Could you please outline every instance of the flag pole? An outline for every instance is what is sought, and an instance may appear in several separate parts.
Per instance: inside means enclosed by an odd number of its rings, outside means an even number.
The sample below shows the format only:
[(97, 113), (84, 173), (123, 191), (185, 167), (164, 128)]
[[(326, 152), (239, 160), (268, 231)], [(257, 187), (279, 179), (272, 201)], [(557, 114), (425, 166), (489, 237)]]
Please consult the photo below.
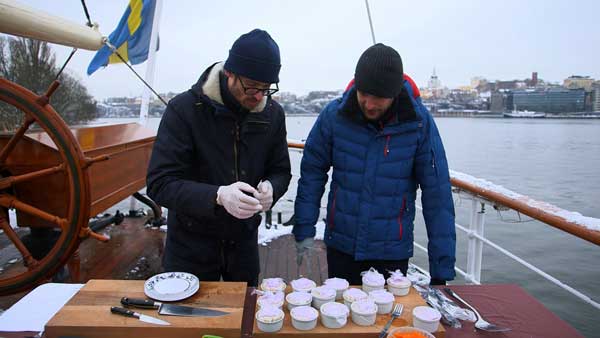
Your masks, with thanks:
[[(154, 83), (154, 73), (155, 69), (156, 53), (160, 20), (162, 5), (162, 0), (156, 0), (150, 40), (146, 70), (145, 81), (152, 87)], [(140, 109), (139, 122), (142, 125), (147, 125), (148, 119), (149, 102), (151, 93), (149, 87), (144, 87)]]

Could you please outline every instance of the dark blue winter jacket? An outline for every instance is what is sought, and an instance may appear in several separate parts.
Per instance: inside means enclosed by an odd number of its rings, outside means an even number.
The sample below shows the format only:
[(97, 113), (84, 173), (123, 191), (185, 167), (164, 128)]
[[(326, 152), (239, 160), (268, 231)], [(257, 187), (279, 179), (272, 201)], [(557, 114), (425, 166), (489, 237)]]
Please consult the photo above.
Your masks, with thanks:
[(333, 167), (332, 178), (328, 197), (325, 236), (324, 240), (327, 246), (351, 255), (357, 260), (396, 260), (407, 259), (413, 256), (413, 232), (417, 186), (422, 190), (421, 201), (429, 240), (428, 247), (431, 277), (443, 280), (452, 280), (455, 275), (455, 216), (447, 161), (439, 133), (432, 117), (418, 97), (414, 98), (412, 86), (405, 80), (405, 88), (392, 105), (392, 118), (381, 129), (365, 120), (358, 104), (355, 87), (348, 89), (343, 96), (333, 101), (321, 112), (308, 137), (304, 149), (295, 207), (296, 224), (293, 230), (296, 240), (315, 236), (315, 225), (318, 220), (321, 200), (328, 177), (328, 171)]

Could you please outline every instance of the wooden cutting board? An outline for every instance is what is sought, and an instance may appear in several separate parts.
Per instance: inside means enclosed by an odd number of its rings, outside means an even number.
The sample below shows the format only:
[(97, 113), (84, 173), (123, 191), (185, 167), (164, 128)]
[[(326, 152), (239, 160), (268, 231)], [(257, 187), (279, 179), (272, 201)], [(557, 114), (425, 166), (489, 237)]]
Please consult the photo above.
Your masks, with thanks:
[(200, 282), (200, 289), (196, 294), (187, 299), (172, 304), (178, 304), (215, 309), (229, 312), (229, 315), (217, 317), (184, 317), (159, 315), (157, 310), (136, 309), (135, 311), (168, 321), (172, 325), (168, 326), (155, 325), (142, 322), (136, 319), (113, 314), (109, 311), (111, 306), (121, 306), (120, 299), (125, 296), (132, 298), (146, 298), (144, 291), (144, 281), (138, 280), (91, 280), (46, 324), (45, 333), (49, 338), (57, 338), (62, 336), (100, 338), (160, 338), (165, 337), (192, 338), (201, 338), (205, 333), (225, 337), (240, 337), (246, 287), (246, 282)]
[[(321, 322), (320, 313), (315, 329), (308, 331), (299, 331), (292, 326), (290, 314), (285, 304), (283, 310), (285, 315), (282, 329), (276, 333), (277, 337), (292, 338), (308, 337), (313, 338), (326, 338), (335, 335), (354, 338), (372, 338), (377, 337), (387, 322), (391, 318), (390, 314), (382, 315), (378, 315), (374, 326), (360, 326), (353, 323), (350, 315), (347, 323), (343, 328), (337, 329), (329, 329), (323, 326)], [(403, 304), (404, 308), (402, 314), (399, 318), (395, 319), (390, 329), (402, 326), (413, 326), (412, 321), (412, 310), (417, 306), (426, 306), (425, 302), (415, 289), (411, 287), (408, 295), (395, 297), (395, 302)], [(265, 333), (259, 330), (254, 319), (254, 337), (257, 338), (273, 336), (273, 333)], [(438, 338), (445, 338), (445, 331), (442, 325), (438, 325), (438, 329), (433, 335)], [(289, 285), (286, 294), (291, 291)], [(359, 289), (360, 286), (353, 286)]]

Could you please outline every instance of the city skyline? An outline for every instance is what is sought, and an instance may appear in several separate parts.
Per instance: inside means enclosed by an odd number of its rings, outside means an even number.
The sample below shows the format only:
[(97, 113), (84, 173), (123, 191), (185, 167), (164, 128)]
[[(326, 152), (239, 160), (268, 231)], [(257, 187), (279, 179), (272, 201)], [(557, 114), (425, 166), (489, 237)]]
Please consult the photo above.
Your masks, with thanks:
[[(481, 76), (491, 81), (529, 78), (535, 70), (544, 81), (560, 84), (572, 74), (600, 78), (596, 60), (600, 58), (600, 36), (591, 33), (600, 31), (600, 24), (593, 14), (600, 12), (600, 4), (593, 1), (557, 2), (549, 6), (541, 0), (522, 2), (514, 0), (497, 3), (483, 3), (475, 1), (411, 3), (372, 1), (370, 7), (377, 40), (396, 48), (403, 57), (405, 71), (422, 87), (426, 87), (434, 67), (444, 86), (451, 88), (468, 85), (472, 77)], [(224, 60), (231, 45), (238, 36), (256, 27), (266, 29), (278, 43), (282, 52), (281, 90), (301, 95), (317, 90), (334, 90), (343, 88), (352, 77), (357, 57), (372, 43), (364, 0), (319, 2), (315, 1), (293, 2), (264, 1), (259, 3), (236, 2), (224, 4), (181, 1), (176, 4), (163, 1), (160, 29), (161, 49), (158, 54), (154, 88), (159, 92), (180, 92), (190, 88), (205, 68), (214, 62)], [(79, 50), (67, 68), (69, 72), (82, 80), (96, 99), (123, 96), (139, 96), (142, 92), (142, 83), (123, 65), (110, 65), (89, 77), (84, 73), (95, 52)], [(127, 1), (111, 1), (101, 3), (87, 2), (92, 20), (99, 23), (101, 32), (106, 36), (115, 28), (127, 5)], [(50, 3), (28, 0), (20, 3), (81, 23), (85, 22), (80, 2), (58, 0)], [(63, 63), (71, 49), (67, 47), (52, 45), (58, 66)], [(135, 67), (140, 74), (145, 74), (145, 64)]]

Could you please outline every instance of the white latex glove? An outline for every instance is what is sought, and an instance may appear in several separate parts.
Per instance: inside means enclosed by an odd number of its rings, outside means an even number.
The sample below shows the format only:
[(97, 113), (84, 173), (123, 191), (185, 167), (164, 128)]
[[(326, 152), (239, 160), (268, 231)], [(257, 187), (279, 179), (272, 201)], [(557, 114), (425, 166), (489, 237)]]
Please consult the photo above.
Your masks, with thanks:
[(254, 193), (254, 197), (259, 200), (262, 207), (261, 211), (266, 211), (270, 209), (273, 203), (273, 189), (272, 184), (267, 179), (266, 181), (262, 181), (258, 184), (256, 193)]
[(246, 192), (256, 195), (258, 193), (255, 188), (244, 182), (237, 182), (227, 186), (221, 186), (218, 188), (216, 201), (218, 205), (222, 205), (228, 213), (239, 219), (246, 219), (252, 217), (257, 212), (261, 211), (262, 207), (258, 199), (243, 193)]

